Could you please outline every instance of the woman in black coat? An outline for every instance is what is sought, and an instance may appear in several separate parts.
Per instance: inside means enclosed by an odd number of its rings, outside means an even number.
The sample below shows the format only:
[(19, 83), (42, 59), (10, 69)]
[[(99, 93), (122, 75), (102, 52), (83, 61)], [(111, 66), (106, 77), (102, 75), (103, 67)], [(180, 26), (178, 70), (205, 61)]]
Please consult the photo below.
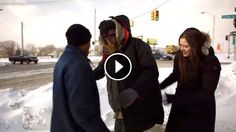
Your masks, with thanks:
[(219, 62), (217, 58), (214, 54), (214, 51), (210, 45), (210, 39), (209, 35), (202, 32), (195, 28), (188, 28), (180, 35), (179, 42), (180, 51), (177, 54), (174, 60), (174, 64), (173, 71), (161, 84), (162, 89), (177, 81), (177, 86), (175, 95), (165, 94), (167, 98), (167, 102), (172, 103), (172, 105), (169, 117), (166, 128), (165, 132), (214, 132), (215, 124), (215, 117), (216, 113), (215, 98), (214, 94), (219, 80), (221, 67)]

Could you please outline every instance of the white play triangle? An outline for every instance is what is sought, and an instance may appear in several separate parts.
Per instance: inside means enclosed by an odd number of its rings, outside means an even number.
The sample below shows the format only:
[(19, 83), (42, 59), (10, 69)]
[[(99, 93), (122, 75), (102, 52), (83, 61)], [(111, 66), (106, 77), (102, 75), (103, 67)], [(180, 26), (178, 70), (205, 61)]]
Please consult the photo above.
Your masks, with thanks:
[(119, 62), (115, 60), (115, 73), (117, 73), (120, 69), (124, 68), (123, 67)]

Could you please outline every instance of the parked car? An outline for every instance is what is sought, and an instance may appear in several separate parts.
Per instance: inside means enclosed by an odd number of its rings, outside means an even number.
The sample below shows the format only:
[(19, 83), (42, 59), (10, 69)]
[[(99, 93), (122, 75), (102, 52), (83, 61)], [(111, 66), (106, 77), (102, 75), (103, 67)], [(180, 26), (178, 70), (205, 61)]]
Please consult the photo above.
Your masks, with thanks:
[(35, 62), (33, 63), (37, 64), (38, 60), (37, 56), (31, 56), (25, 55), (23, 56), (11, 56), (8, 58), (10, 62), (11, 61), (14, 65), (16, 62), (20, 62), (20, 64), (23, 64), (25, 61), (28, 65), (30, 62)]
[(155, 50), (154, 52), (153, 50), (153, 55), (155, 59), (160, 60), (166, 61), (167, 60), (173, 60), (173, 57), (172, 56), (165, 53), (160, 50)]
[(171, 45), (167, 45), (165, 49), (165, 51), (168, 55), (169, 54), (175, 55), (179, 49), (178, 46), (170, 44)]

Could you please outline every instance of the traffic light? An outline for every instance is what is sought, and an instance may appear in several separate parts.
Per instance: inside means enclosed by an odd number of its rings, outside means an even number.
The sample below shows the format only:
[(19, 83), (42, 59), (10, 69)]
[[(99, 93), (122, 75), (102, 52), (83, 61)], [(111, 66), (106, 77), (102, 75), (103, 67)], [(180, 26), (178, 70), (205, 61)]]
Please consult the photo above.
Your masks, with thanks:
[(159, 11), (157, 10), (153, 10), (151, 13), (151, 20), (154, 21), (158, 21), (159, 19)]
[(159, 19), (159, 11), (158, 10), (154, 11), (157, 13), (155, 13), (156, 17), (155, 21), (158, 21)]
[(229, 36), (227, 34), (225, 37), (226, 42), (227, 41), (229, 40)]
[(130, 20), (130, 27), (134, 27), (134, 21), (132, 20)]
[(151, 20), (154, 21), (156, 20), (156, 11), (154, 9), (151, 13)]

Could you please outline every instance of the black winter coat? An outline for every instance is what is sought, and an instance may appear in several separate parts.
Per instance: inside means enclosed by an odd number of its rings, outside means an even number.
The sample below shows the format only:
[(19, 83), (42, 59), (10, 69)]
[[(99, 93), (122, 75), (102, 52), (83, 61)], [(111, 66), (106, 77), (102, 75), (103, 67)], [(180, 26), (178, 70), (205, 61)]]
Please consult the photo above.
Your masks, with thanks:
[[(128, 126), (129, 127), (137, 128), (137, 130), (143, 130), (147, 129), (151, 127), (155, 124), (162, 124), (164, 119), (164, 114), (159, 84), (158, 79), (159, 74), (155, 59), (152, 55), (151, 49), (148, 44), (139, 39), (135, 38), (129, 38), (125, 48), (120, 52), (128, 56), (131, 61), (132, 65), (132, 70), (129, 76), (125, 79), (121, 81), (117, 81), (117, 87), (119, 93), (126, 89), (131, 88), (135, 90), (140, 96), (132, 105), (122, 109), (122, 111), (127, 132), (129, 130)], [(101, 62), (98, 67), (94, 70), (96, 79), (100, 79), (100, 78), (104, 77), (104, 71), (103, 62)], [(113, 81), (107, 76), (108, 88), (106, 89), (112, 89), (116, 87), (110, 87)], [(112, 93), (109, 97), (109, 100), (112, 100)]]
[(86, 56), (77, 48), (72, 46), (67, 46), (64, 52), (58, 61), (56, 65), (54, 70), (53, 89), (53, 108), (51, 122), (51, 132), (107, 132), (109, 131), (100, 117), (100, 110), (99, 97), (96, 83), (93, 72), (90, 66)]
[(219, 80), (220, 73), (221, 67), (219, 62), (214, 53), (212, 48), (208, 56), (202, 56), (200, 59), (200, 68), (197, 70), (193, 70), (191, 67), (187, 69), (189, 74), (188, 79), (186, 83), (181, 85), (180, 82), (180, 74), (178, 64), (179, 55), (176, 55), (174, 62), (174, 66), (173, 71), (161, 84), (162, 89), (168, 86), (177, 80), (177, 86), (175, 95), (171, 95), (167, 96), (168, 101), (172, 103), (172, 107), (170, 113), (166, 128), (166, 132), (214, 132), (215, 124), (215, 117), (216, 113), (215, 98), (214, 94)]

